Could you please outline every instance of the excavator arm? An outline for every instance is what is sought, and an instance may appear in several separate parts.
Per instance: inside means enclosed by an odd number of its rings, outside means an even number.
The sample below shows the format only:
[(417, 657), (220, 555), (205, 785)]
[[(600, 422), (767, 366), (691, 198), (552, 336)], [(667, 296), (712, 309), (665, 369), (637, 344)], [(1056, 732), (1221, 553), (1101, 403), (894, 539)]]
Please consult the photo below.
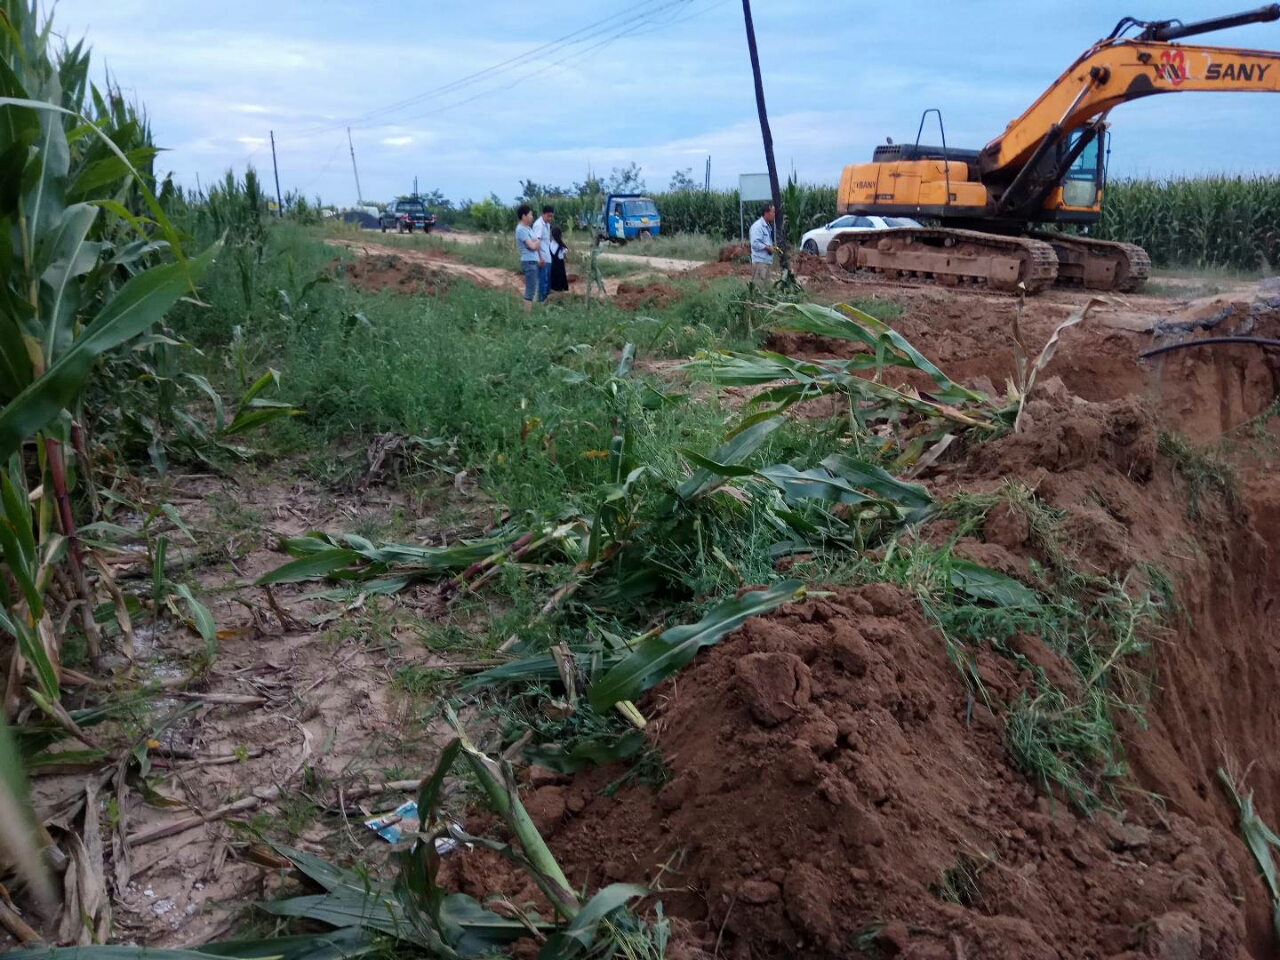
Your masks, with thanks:
[(1280, 52), (1181, 44), (1168, 41), (1239, 24), (1280, 20), (1280, 3), (1251, 12), (1186, 26), (1174, 20), (1148, 25), (1126, 19), (1117, 28), (1117, 34), (1129, 24), (1145, 28), (1137, 38), (1113, 37), (1094, 46), (1066, 70), (1023, 115), (1011, 122), (1005, 132), (982, 149), (978, 163), (984, 182), (1016, 181), (1019, 174), (1038, 166), (1038, 161), (1068, 133), (1094, 125), (1117, 105), (1155, 94), (1195, 91), (1280, 92)]

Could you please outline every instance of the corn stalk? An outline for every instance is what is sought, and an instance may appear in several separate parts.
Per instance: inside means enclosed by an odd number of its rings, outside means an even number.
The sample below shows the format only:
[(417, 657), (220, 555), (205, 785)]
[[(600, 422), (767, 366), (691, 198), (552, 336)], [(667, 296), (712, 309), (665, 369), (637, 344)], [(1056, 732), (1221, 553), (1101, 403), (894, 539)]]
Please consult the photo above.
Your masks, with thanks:
[[(0, 0), (0, 177), (10, 188), (0, 191), (0, 459), (4, 509), (0, 518), (0, 631), (14, 640), (7, 673), (3, 714), (13, 718), (24, 696), (64, 731), (89, 742), (61, 704), (60, 624), (75, 605), (92, 656), (101, 652), (94, 612), (97, 605), (75, 516), (74, 483), (90, 484), (91, 458), (82, 430), (85, 392), (104, 354), (122, 347), (152, 327), (213, 261), (216, 247), (190, 261), (152, 186), (151, 165), (156, 152), (145, 117), (113, 88), (102, 91), (88, 82), (89, 56), (83, 44), (51, 53), (51, 29), (30, 0)], [(48, 839), (23, 809), (22, 769), (13, 750), (0, 754), (0, 771), (8, 787), (0, 800), (11, 848), (23, 854), (11, 833), (24, 815), (37, 847)], [(54, 601), (49, 589), (54, 580), (67, 580), (73, 587)], [(76, 477), (65, 451), (71, 446), (81, 476)], [(66, 604), (56, 620), (49, 604)]]

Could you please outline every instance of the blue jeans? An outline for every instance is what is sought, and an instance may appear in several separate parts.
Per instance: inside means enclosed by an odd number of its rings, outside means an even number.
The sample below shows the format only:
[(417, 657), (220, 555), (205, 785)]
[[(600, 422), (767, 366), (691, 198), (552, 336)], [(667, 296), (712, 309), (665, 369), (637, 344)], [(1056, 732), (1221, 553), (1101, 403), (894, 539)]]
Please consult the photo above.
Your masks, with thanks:
[(546, 301), (548, 297), (550, 288), (551, 265), (550, 262), (546, 262), (538, 269), (538, 298), (539, 302)]
[(536, 260), (521, 260), (521, 267), (524, 275), (525, 287), (524, 300), (532, 301), (535, 295), (535, 291), (539, 283), (540, 277), (540, 273), (539, 266)]

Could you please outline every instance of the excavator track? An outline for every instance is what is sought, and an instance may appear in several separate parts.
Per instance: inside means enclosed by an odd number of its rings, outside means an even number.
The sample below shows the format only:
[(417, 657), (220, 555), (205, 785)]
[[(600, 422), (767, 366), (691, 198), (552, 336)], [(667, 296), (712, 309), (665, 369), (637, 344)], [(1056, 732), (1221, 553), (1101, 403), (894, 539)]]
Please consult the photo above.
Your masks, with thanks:
[(874, 233), (848, 233), (836, 235), (828, 250), (828, 259), (848, 271), (869, 270), (892, 280), (901, 279), (930, 281), (945, 286), (971, 285), (1012, 293), (1022, 287), (1030, 295), (1053, 286), (1058, 274), (1058, 258), (1049, 242), (1038, 239), (947, 228), (897, 228)]
[(1147, 252), (1137, 245), (1055, 233), (1037, 232), (1030, 236), (1052, 246), (1059, 262), (1057, 284), (1064, 286), (1074, 286), (1103, 291), (1132, 292), (1140, 288), (1149, 275), (1151, 263)]

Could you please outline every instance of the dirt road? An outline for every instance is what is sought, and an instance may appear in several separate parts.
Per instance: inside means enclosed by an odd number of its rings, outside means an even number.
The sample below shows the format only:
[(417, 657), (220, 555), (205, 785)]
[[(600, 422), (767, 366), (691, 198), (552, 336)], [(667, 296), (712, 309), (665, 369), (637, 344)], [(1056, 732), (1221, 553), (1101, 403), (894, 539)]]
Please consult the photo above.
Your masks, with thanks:
[[(360, 240), (328, 239), (327, 245), (352, 250), (362, 256), (359, 281), (365, 287), (392, 288), (423, 284), (430, 289), (449, 277), (459, 277), (481, 286), (523, 294), (523, 277), (513, 268), (470, 265), (446, 251), (417, 248)], [(611, 298), (621, 297), (621, 306), (638, 305), (647, 289), (655, 284), (665, 288), (661, 263), (679, 263), (681, 271), (701, 264), (657, 258), (622, 258), (651, 261), (654, 271), (621, 278), (609, 277), (604, 280), (606, 294)], [(570, 264), (569, 294), (586, 294), (585, 278), (575, 271), (581, 264)]]
[[(703, 265), (702, 261), (673, 258), (613, 253), (605, 251), (600, 253), (600, 258), (623, 263), (632, 263), (639, 262), (658, 271), (677, 273), (695, 269)], [(461, 244), (470, 245), (480, 244), (487, 239), (486, 235), (459, 231), (432, 234), (440, 239)], [(369, 230), (365, 232), (373, 233), (379, 231)]]

